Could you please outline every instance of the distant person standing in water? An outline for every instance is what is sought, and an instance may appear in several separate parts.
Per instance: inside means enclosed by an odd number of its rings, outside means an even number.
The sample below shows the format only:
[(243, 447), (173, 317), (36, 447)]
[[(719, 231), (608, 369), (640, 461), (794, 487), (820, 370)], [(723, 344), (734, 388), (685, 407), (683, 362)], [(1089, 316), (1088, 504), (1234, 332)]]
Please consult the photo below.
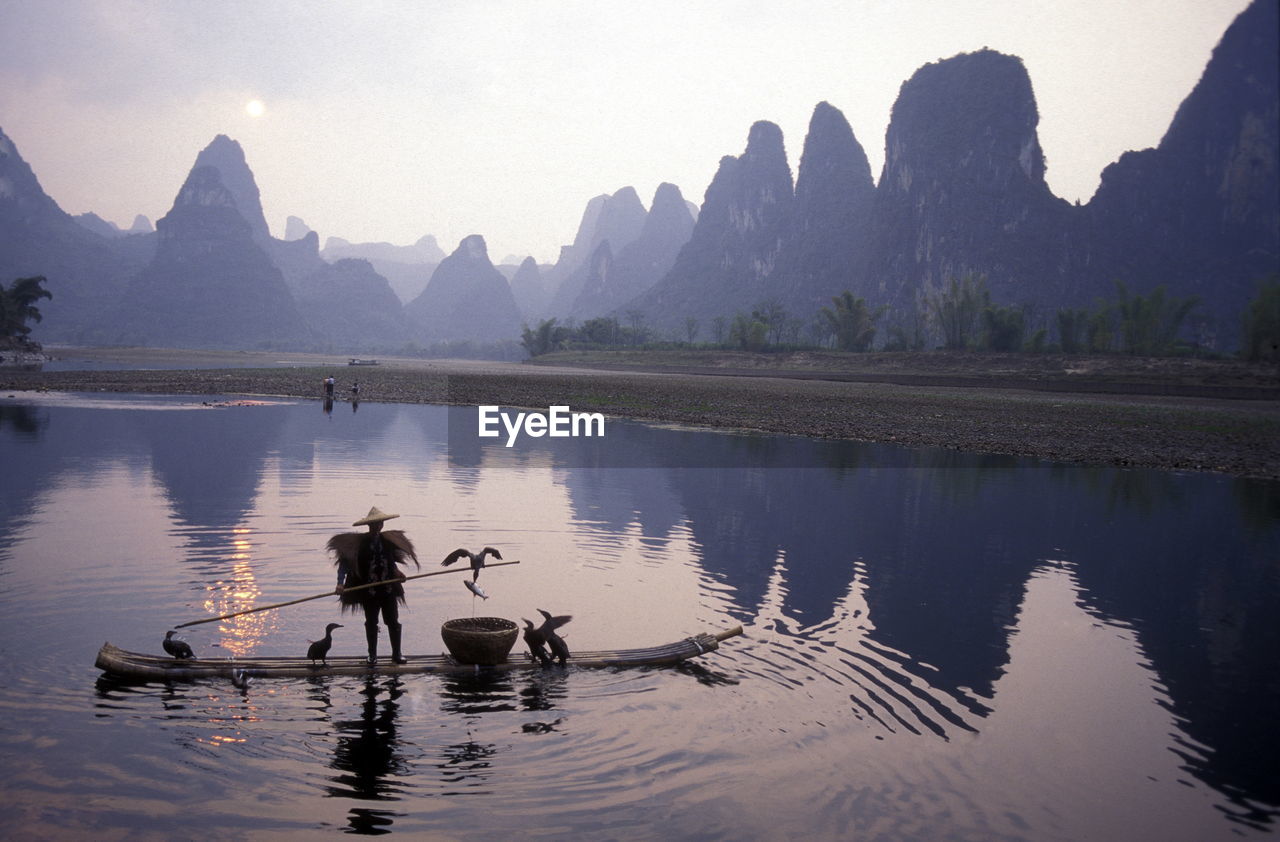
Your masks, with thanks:
[(334, 398), (335, 380), (331, 374), (324, 381), (325, 396), (330, 399)]
[(355, 381), (353, 385), (350, 390), (352, 396), (352, 400), (358, 400), (359, 396), (360, 388), (358, 381)]
[[(412, 543), (402, 530), (383, 530), (384, 521), (396, 518), (399, 514), (386, 514), (374, 506), (365, 517), (354, 522), (353, 526), (368, 526), (367, 533), (347, 532), (334, 535), (327, 543), (327, 549), (334, 555), (337, 568), (337, 585), (335, 589), (345, 610), (364, 609), (368, 664), (374, 664), (377, 658), (379, 613), (386, 627), (392, 650), (391, 659), (398, 664), (406, 663), (401, 646), (401, 626), (398, 616), (399, 607), (405, 602), (403, 582), (406, 576), (399, 568), (410, 559), (419, 567)], [(394, 579), (391, 583), (352, 592), (348, 590), (354, 586)]]

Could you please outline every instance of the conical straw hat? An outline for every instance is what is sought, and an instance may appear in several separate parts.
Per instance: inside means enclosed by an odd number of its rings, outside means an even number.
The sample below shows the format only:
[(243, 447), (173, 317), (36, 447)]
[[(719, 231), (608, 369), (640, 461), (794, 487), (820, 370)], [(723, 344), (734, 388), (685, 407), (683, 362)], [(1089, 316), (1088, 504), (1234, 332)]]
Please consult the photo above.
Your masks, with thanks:
[(364, 525), (375, 522), (380, 522), (399, 517), (399, 514), (388, 514), (383, 512), (376, 507), (372, 507), (367, 515), (362, 519), (356, 521), (351, 525), (356, 526)]

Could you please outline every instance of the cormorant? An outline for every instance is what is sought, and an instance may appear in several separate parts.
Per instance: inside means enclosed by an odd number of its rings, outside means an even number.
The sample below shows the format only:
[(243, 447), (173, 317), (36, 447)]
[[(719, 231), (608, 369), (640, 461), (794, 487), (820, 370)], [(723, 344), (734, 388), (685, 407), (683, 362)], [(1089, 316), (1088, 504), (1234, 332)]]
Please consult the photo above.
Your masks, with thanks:
[(526, 618), (522, 618), (526, 626), (522, 636), (529, 648), (530, 654), (543, 666), (549, 666), (551, 662), (545, 648), (546, 640), (542, 632), (533, 625), (532, 621)]
[(171, 630), (167, 632), (162, 644), (164, 651), (175, 658), (184, 659), (195, 659), (194, 653), (190, 646), (183, 640), (179, 638), (173, 638), (175, 631)]
[(313, 667), (318, 658), (322, 664), (327, 663), (326, 658), (329, 650), (332, 644), (332, 632), (335, 629), (344, 627), (340, 624), (334, 623), (330, 623), (326, 626), (325, 635), (321, 640), (311, 642), (307, 652), (307, 656), (312, 662)]
[(442, 567), (451, 565), (459, 559), (465, 557), (469, 559), (473, 574), (472, 581), (477, 581), (480, 571), (484, 566), (485, 556), (490, 554), (501, 561), (502, 557), (498, 550), (491, 547), (486, 547), (476, 555), (467, 550), (462, 548), (457, 549), (452, 552), (441, 562)]
[[(569, 615), (554, 616), (542, 609), (537, 610), (544, 616), (544, 622), (536, 629), (530, 620), (524, 619), (525, 624), (524, 639), (529, 646), (531, 654), (544, 666), (550, 665), (552, 660), (558, 659), (562, 667), (570, 655), (567, 645), (555, 630), (569, 622), (573, 618)], [(550, 656), (543, 649), (544, 645), (550, 649)]]

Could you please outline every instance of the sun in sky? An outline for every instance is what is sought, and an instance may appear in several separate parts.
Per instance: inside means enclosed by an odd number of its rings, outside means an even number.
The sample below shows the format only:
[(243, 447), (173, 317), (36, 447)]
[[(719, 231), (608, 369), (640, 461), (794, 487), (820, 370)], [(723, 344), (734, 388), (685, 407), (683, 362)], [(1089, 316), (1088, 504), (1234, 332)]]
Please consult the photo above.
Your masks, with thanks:
[(265, 113), (266, 107), (262, 100), (254, 98), (248, 101), (245, 106), (245, 112), (251, 117), (256, 118), (261, 117)]

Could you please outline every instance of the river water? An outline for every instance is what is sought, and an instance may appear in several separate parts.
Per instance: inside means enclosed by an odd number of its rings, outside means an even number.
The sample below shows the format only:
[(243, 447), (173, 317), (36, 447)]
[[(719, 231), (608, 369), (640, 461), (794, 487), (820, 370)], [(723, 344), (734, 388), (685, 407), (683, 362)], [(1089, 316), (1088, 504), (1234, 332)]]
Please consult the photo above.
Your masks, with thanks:
[[(0, 835), (7, 839), (311, 838), (345, 832), (437, 838), (1210, 840), (1274, 835), (1279, 809), (1280, 489), (1275, 483), (651, 426), (609, 420), (604, 439), (479, 439), (474, 408), (276, 401), (208, 406), (187, 396), (0, 395)], [(172, 625), (328, 590), (334, 578), (322, 545), (373, 506), (396, 513), (428, 570), (452, 548), (492, 545), (518, 564), (482, 574), (489, 601), (477, 601), (454, 575), (412, 582), (402, 617), (410, 654), (441, 652), (439, 624), (450, 617), (573, 614), (564, 632), (571, 649), (633, 648), (742, 624), (746, 634), (679, 668), (549, 670), (500, 676), (259, 679), (242, 691), (223, 680), (128, 685), (103, 678), (92, 664), (102, 642), (154, 653)], [(363, 652), (361, 621), (325, 599), (187, 629), (184, 636), (201, 655), (299, 654), (335, 620), (335, 655)]]

